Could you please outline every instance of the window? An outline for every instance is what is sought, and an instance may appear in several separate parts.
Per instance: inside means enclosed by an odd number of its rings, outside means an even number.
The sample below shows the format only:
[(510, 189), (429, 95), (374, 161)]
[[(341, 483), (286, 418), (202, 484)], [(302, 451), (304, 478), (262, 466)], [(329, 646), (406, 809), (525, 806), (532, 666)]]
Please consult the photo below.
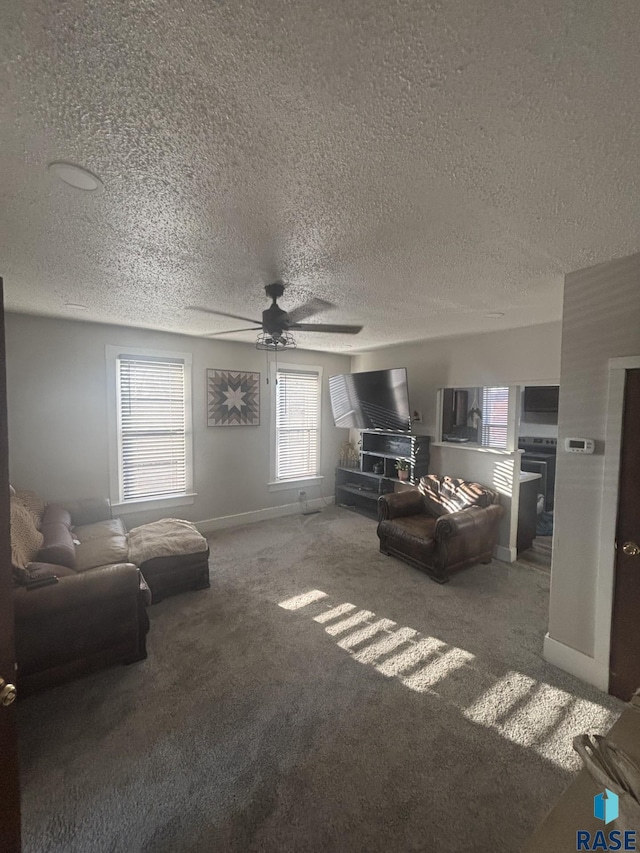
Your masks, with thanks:
[(165, 506), (165, 501), (190, 495), (192, 487), (190, 404), (190, 354), (168, 353), (152, 353), (140, 350), (123, 350), (107, 347), (110, 397), (115, 404), (110, 412), (111, 434), (111, 499), (114, 504), (133, 504), (139, 509), (141, 502), (161, 500)]
[(482, 392), (482, 445), (506, 449), (507, 445), (509, 396), (509, 387), (483, 387)]
[(272, 369), (271, 380), (273, 384), (272, 398), (274, 413), (272, 418), (274, 453), (273, 457), (272, 474), (276, 483), (318, 477), (320, 457), (320, 407), (322, 376), (321, 368), (305, 366), (286, 365)]

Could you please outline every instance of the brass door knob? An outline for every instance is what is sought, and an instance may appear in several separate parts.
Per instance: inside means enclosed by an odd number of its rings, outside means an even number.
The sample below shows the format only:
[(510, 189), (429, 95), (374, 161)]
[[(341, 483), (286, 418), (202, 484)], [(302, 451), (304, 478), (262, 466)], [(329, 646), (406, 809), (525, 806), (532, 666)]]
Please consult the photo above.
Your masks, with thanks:
[(637, 543), (632, 541), (624, 542), (622, 550), (624, 554), (628, 556), (636, 556), (640, 555), (640, 548)]
[(7, 683), (0, 677), (0, 705), (5, 707), (10, 705), (15, 701), (17, 694), (16, 688), (13, 684)]

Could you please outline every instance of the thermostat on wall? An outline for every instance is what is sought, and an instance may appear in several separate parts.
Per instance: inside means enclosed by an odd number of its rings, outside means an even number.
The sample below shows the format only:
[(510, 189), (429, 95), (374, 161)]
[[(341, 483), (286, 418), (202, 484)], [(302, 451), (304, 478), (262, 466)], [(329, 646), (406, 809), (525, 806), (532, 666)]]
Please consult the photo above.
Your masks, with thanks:
[(572, 437), (570, 438), (565, 438), (564, 447), (566, 452), (570, 452), (588, 454), (594, 454), (595, 443), (593, 439), (585, 438), (578, 438)]

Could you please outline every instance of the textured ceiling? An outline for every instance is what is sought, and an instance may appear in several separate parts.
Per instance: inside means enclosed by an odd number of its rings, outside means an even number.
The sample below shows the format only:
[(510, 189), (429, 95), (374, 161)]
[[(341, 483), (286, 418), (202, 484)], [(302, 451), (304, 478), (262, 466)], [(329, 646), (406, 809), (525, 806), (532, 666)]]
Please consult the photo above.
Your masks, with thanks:
[[(244, 325), (187, 309), (194, 304), (255, 317), (267, 306), (261, 285), (278, 277), (291, 285), (281, 303), (285, 309), (316, 295), (339, 306), (316, 317), (319, 322), (363, 323), (359, 337), (298, 334), (302, 347), (353, 351), (400, 341), (559, 320), (563, 273), (640, 250), (640, 13), (637, 0), (367, 0), (307, 2), (284, 0), (200, 1), (26, 0), (3, 5), (0, 33), (0, 274), (4, 274), (7, 309), (201, 334)], [(104, 192), (90, 195), (67, 187), (46, 172), (49, 161), (61, 159), (83, 164), (103, 178)], [(64, 306), (67, 301), (88, 306), (81, 315)], [(504, 311), (502, 321), (484, 317), (490, 311)]]

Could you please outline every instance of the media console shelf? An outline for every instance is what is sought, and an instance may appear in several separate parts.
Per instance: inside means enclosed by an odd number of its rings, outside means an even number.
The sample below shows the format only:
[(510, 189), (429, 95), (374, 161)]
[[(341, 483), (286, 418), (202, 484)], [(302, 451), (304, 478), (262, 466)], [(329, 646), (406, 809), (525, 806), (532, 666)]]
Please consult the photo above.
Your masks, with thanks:
[[(336, 472), (335, 503), (339, 505), (347, 505), (366, 513), (377, 515), (377, 499), (382, 494), (395, 491), (406, 483), (415, 484), (420, 478), (428, 473), (430, 437), (388, 432), (362, 430), (361, 435), (360, 468), (337, 467)], [(401, 481), (395, 468), (395, 462), (399, 459), (407, 459), (409, 463), (409, 480)]]

